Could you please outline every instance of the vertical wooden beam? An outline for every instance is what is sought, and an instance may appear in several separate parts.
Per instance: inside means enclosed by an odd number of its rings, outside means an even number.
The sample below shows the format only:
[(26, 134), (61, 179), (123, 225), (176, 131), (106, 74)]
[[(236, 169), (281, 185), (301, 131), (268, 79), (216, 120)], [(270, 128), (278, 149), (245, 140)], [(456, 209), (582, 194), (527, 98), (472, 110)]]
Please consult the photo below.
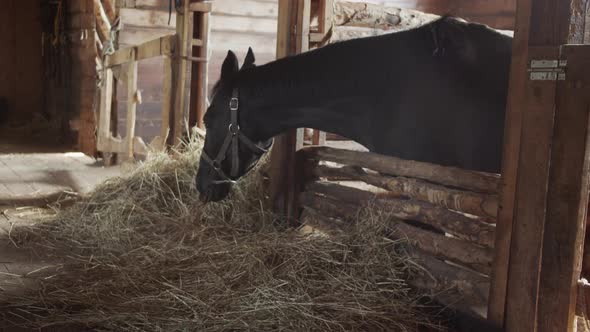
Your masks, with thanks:
[[(333, 16), (333, 0), (315, 0), (319, 2), (318, 25), (318, 32), (324, 36), (325, 36), (331, 31), (328, 31), (332, 28)], [(326, 133), (316, 129), (315, 128), (313, 132), (312, 143), (314, 145), (326, 145)], [(321, 47), (322, 45), (318, 45)]]
[(138, 82), (137, 78), (138, 66), (138, 62), (134, 60), (128, 64), (127, 81), (127, 99), (126, 134), (125, 144), (126, 150), (126, 158), (129, 162), (134, 159), (134, 142), (136, 122), (136, 113), (139, 95), (138, 94)]
[[(208, 61), (201, 61), (192, 65), (191, 84), (191, 100), (189, 122), (190, 127), (197, 125), (200, 128), (204, 128), (203, 118), (207, 108), (208, 68)], [(201, 44), (191, 48), (192, 56), (196, 58), (208, 59), (209, 48), (208, 44), (209, 40), (210, 22), (210, 6), (202, 6), (202, 11), (198, 11), (194, 12), (194, 21), (192, 33), (192, 40), (198, 40)]]
[(177, 145), (181, 143), (183, 138), (183, 134), (188, 115), (187, 109), (188, 105), (187, 90), (187, 76), (189, 69), (189, 63), (188, 59), (190, 47), (192, 43), (191, 32), (191, 20), (189, 8), (190, 4), (190, 0), (183, 0), (182, 10), (182, 14), (177, 13), (176, 19), (177, 51), (175, 61), (175, 68), (174, 72), (175, 76), (174, 92), (175, 96), (173, 121), (171, 122), (172, 128), (169, 142), (173, 145)]
[(106, 68), (104, 71), (104, 75), (100, 93), (99, 120), (98, 135), (97, 140), (98, 150), (102, 151), (103, 144), (105, 143), (105, 139), (109, 139), (111, 136), (111, 113), (111, 108), (113, 104), (113, 85), (114, 81), (112, 69)]
[(162, 120), (160, 132), (160, 136), (163, 143), (168, 141), (167, 138), (170, 134), (170, 127), (172, 116), (172, 108), (174, 104), (174, 98), (172, 86), (173, 84), (173, 62), (170, 56), (164, 56), (163, 75), (164, 79), (163, 80), (162, 114)]
[[(269, 188), (272, 202), (276, 212), (285, 216), (289, 219), (297, 217), (296, 199), (297, 193), (297, 168), (295, 154), (296, 150), (303, 145), (303, 128), (289, 131), (275, 138), (275, 142), (271, 154), (271, 164), (269, 172), (270, 179)], [(303, 36), (303, 31), (309, 31), (310, 0), (279, 0), (278, 28), (277, 33), (277, 59), (300, 52), (309, 45), (309, 32), (307, 37)], [(307, 13), (306, 28), (302, 21)], [(307, 38), (307, 44), (303, 38)]]
[(527, 78), (528, 54), (528, 46), (531, 2), (527, 0), (519, 0), (517, 3), (516, 18), (519, 30), (515, 33), (512, 44), (512, 57), (510, 73), (507, 106), (505, 121), (504, 140), (502, 167), (502, 175), (499, 189), (500, 201), (496, 228), (495, 255), (493, 266), (488, 308), (488, 320), (498, 326), (503, 326), (505, 317), (510, 251), (512, 235), (518, 166), (518, 159), (520, 151), (520, 142), (521, 136), (523, 96), (525, 95)]
[(583, 46), (573, 45), (562, 48), (562, 56), (567, 62), (567, 80), (558, 82), (554, 137), (552, 148), (546, 221), (543, 244), (539, 298), (539, 332), (564, 331), (573, 331), (575, 324), (576, 297), (582, 262), (586, 212), (588, 201), (588, 178), (589, 165), (588, 132), (590, 117), (590, 45)]
[(489, 318), (500, 325), (503, 320), (508, 331), (537, 331), (539, 319), (538, 313), (542, 250), (548, 200), (550, 166), (555, 110), (556, 81), (532, 81), (528, 79), (527, 67), (531, 60), (540, 59), (558, 60), (560, 45), (566, 43), (572, 34), (570, 30), (572, 1), (535, 0), (520, 0), (518, 4), (516, 33), (513, 48), (513, 59), (505, 141), (501, 206), (498, 223), (496, 248), (497, 252), (490, 297)]

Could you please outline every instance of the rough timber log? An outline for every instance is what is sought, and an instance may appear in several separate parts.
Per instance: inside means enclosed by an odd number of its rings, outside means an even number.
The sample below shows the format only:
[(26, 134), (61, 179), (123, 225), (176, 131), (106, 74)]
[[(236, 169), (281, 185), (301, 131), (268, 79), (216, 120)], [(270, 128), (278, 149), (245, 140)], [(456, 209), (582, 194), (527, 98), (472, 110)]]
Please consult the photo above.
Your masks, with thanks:
[(448, 264), (418, 250), (414, 251), (410, 251), (410, 256), (414, 259), (416, 264), (424, 268), (422, 270), (414, 271), (413, 276), (407, 281), (412, 285), (418, 288), (432, 291), (434, 298), (451, 307), (484, 307), (487, 303), (490, 284), (489, 278), (472, 271), (467, 270), (460, 267)]
[(376, 173), (370, 173), (358, 168), (348, 167), (342, 167), (338, 168), (321, 165), (313, 169), (312, 174), (318, 177), (337, 178), (362, 181), (374, 186), (388, 190), (394, 194), (432, 203), (445, 208), (495, 220), (498, 208), (498, 197), (495, 195), (491, 195), (459, 190), (451, 189), (424, 181), (410, 178), (389, 176)]
[(467, 240), (486, 247), (493, 247), (495, 228), (494, 226), (477, 219), (423, 202), (410, 199), (406, 200), (391, 198), (379, 198), (375, 195), (367, 191), (331, 183), (314, 182), (306, 186), (306, 190), (312, 192), (330, 197), (335, 198), (334, 203), (344, 209), (351, 205), (363, 206), (368, 204), (394, 217), (406, 220), (418, 221), (444, 231), (461, 239)]
[(439, 16), (412, 10), (373, 4), (363, 3), (343, 2), (335, 1), (334, 6), (333, 22), (337, 26), (352, 26), (395, 31), (417, 27), (429, 22), (439, 17)]
[[(476, 272), (468, 270), (458, 266), (447, 263), (418, 248), (408, 247), (407, 251), (417, 267), (410, 270), (409, 284), (426, 291), (433, 298), (453, 308), (460, 308), (472, 306), (482, 306), (486, 304), (489, 285), (489, 278)], [(306, 226), (301, 230), (303, 234), (312, 235), (316, 234), (329, 237), (334, 234), (341, 233), (346, 223), (336, 218), (327, 217), (320, 212), (305, 208), (301, 217), (305, 222)]]
[[(493, 258), (493, 249), (482, 247), (467, 241), (450, 237), (410, 225), (396, 218), (392, 218), (393, 225), (392, 226), (393, 233), (390, 235), (396, 238), (406, 238), (418, 248), (429, 254), (470, 268), (483, 274), (489, 275)], [(300, 198), (300, 202), (305, 209), (316, 211), (315, 215), (318, 219), (320, 215), (326, 218), (335, 218), (347, 222), (355, 222), (359, 216), (361, 206), (357, 206), (350, 204), (342, 204), (337, 200), (332, 198), (319, 196), (311, 192), (303, 192)], [(326, 222), (322, 222), (322, 228), (325, 228)]]
[(477, 192), (497, 194), (499, 175), (495, 174), (484, 173), (437, 165), (422, 162), (405, 160), (395, 157), (382, 155), (374, 153), (313, 146), (315, 147), (306, 147), (301, 150), (305, 157), (311, 159), (328, 161), (346, 165), (367, 168), (377, 172), (394, 176), (401, 176), (421, 179), (444, 185), (471, 190)]

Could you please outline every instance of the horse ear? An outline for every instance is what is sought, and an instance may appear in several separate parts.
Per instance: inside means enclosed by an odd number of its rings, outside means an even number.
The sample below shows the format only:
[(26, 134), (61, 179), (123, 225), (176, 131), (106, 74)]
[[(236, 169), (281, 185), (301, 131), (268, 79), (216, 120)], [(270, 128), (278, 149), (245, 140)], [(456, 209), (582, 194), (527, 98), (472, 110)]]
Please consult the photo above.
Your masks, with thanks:
[(244, 63), (242, 67), (242, 69), (246, 68), (250, 68), (255, 66), (255, 57), (253, 51), (251, 47), (249, 47), (248, 50), (247, 54), (245, 58)]
[(238, 60), (235, 54), (230, 49), (222, 65), (221, 72), (221, 80), (224, 80), (232, 78), (238, 71), (239, 69)]
[(458, 58), (459, 61), (469, 63), (474, 63), (477, 59), (477, 53), (474, 44), (477, 41), (473, 39), (470, 32), (473, 30), (473, 25), (463, 20), (453, 17), (445, 16), (436, 23), (433, 31), (435, 46), (435, 54), (442, 55), (449, 53)]

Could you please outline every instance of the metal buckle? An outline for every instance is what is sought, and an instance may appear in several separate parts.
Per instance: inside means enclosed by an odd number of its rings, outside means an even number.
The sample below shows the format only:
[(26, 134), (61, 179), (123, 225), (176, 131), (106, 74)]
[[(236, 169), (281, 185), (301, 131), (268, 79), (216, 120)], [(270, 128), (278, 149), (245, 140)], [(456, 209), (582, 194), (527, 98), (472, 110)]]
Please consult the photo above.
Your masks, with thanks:
[(230, 110), (234, 111), (238, 110), (239, 104), (238, 98), (234, 97), (233, 96), (230, 100), (229, 104)]
[(239, 133), (240, 129), (239, 125), (235, 125), (231, 123), (230, 123), (228, 127), (228, 131), (229, 131), (231, 135), (235, 136), (236, 135)]

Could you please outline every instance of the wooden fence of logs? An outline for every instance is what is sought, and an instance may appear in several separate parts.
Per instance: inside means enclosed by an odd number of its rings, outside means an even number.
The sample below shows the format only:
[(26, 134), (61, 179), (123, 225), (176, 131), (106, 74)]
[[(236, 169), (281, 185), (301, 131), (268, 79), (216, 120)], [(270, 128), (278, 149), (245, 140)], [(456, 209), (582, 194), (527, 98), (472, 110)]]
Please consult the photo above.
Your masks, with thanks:
[(306, 184), (299, 197), (299, 203), (303, 207), (302, 220), (328, 229), (340, 223), (354, 221), (361, 208), (370, 208), (379, 212), (391, 225), (391, 237), (409, 239), (411, 256), (424, 268), (424, 274), (410, 281), (417, 287), (429, 290), (440, 301), (450, 305), (486, 307), (494, 252), (495, 230), (495, 218), (498, 207), (498, 175), (476, 172), (390, 157), (368, 152), (353, 151), (319, 146), (309, 146), (298, 151), (299, 157), (305, 167)]

